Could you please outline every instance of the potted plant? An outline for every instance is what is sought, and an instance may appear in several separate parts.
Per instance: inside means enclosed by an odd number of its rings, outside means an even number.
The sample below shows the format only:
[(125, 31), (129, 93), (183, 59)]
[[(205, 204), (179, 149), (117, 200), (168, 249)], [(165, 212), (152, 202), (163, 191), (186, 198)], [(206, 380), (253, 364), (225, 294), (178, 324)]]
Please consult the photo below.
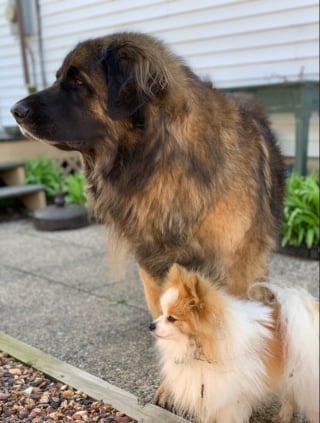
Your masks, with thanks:
[(62, 177), (62, 172), (60, 166), (52, 161), (49, 157), (43, 157), (34, 159), (32, 158), (27, 159), (25, 163), (25, 175), (27, 184), (41, 184), (45, 186), (45, 191), (48, 203), (52, 203), (56, 194), (60, 190), (60, 186)]
[(49, 203), (53, 202), (56, 195), (62, 191), (66, 191), (65, 201), (69, 204), (74, 204), (82, 206), (86, 206), (85, 178), (82, 173), (78, 172), (64, 176), (60, 166), (52, 161), (49, 157), (41, 157), (43, 158), (31, 159), (32, 158), (26, 160), (25, 165), (26, 183), (28, 184), (32, 183), (43, 184), (45, 187), (46, 196)]
[(319, 184), (317, 176), (314, 172), (307, 176), (303, 176), (293, 173), (286, 179), (286, 193), (284, 205), (284, 214), (281, 232), (282, 239), (280, 251), (292, 255), (298, 255), (315, 259), (319, 259), (319, 242), (320, 238), (319, 217)]
[(88, 225), (89, 221), (86, 207), (85, 176), (78, 172), (64, 176), (60, 167), (47, 157), (36, 159), (29, 159), (26, 163), (26, 182), (36, 182), (45, 185), (47, 199), (50, 204), (45, 208), (35, 211), (33, 215), (35, 226), (38, 230), (47, 230), (74, 229)]
[(80, 206), (86, 206), (87, 199), (86, 195), (85, 186), (85, 176), (81, 173), (78, 172), (73, 174), (67, 175), (64, 179), (62, 183), (62, 187), (63, 191), (68, 192), (65, 199), (67, 204), (76, 204)]

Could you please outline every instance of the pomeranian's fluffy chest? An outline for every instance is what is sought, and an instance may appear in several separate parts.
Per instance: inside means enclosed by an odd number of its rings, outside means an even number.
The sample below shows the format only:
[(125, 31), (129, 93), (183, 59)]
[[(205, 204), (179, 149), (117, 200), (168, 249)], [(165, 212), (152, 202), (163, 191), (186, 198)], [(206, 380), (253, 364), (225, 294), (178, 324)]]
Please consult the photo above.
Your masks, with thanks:
[(157, 346), (160, 353), (163, 374), (170, 392), (168, 402), (173, 404), (178, 414), (192, 413), (198, 421), (210, 423), (214, 417), (218, 422), (235, 423), (247, 421), (253, 407), (266, 397), (269, 391), (266, 381), (268, 377), (263, 357), (268, 348), (268, 342), (272, 336), (270, 329), (273, 325), (272, 308), (255, 303), (249, 303), (228, 297), (224, 306), (224, 320), (216, 327), (210, 327), (206, 330), (203, 322), (197, 321), (196, 337), (174, 331), (174, 327), (159, 323), (156, 332), (158, 333)]
[[(248, 414), (248, 405), (258, 404), (269, 393), (264, 380), (264, 367), (259, 355), (248, 357), (248, 353), (230, 358), (220, 362), (209, 362), (196, 349), (191, 356), (169, 358), (165, 353), (162, 359), (162, 369), (172, 393), (169, 401), (175, 404), (176, 411), (182, 414), (190, 411), (199, 421), (211, 422), (210, 417), (217, 416), (218, 420), (225, 418), (225, 422), (242, 422), (243, 416)], [(229, 403), (239, 404), (236, 410), (230, 410), (231, 415), (225, 414)], [(188, 403), (188, 411), (184, 408)]]

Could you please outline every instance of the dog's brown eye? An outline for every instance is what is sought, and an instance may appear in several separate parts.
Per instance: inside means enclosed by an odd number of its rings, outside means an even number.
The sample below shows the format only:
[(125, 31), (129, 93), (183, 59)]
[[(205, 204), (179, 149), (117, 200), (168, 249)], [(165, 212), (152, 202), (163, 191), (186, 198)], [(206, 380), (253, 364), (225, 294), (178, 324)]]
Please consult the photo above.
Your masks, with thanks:
[(75, 85), (79, 86), (83, 86), (84, 82), (80, 79), (76, 78), (74, 80)]
[(167, 317), (167, 320), (172, 323), (174, 323), (177, 319), (170, 315), (170, 316)]

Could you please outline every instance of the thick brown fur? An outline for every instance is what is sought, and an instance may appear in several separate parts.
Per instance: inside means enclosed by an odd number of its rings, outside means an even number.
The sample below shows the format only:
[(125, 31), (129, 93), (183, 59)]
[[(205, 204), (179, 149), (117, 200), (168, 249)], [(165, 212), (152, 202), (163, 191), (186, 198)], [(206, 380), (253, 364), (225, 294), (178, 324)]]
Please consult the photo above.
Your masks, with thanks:
[(227, 96), (199, 78), (160, 42), (147, 35), (135, 33), (120, 33), (83, 42), (68, 54), (57, 74), (57, 80), (52, 87), (21, 100), (13, 107), (12, 112), (25, 134), (63, 149), (80, 151), (83, 157), (90, 195), (96, 218), (110, 227), (117, 238), (122, 239), (137, 259), (145, 285), (149, 307), (155, 317), (160, 313), (159, 298), (162, 285), (168, 270), (173, 263), (179, 263), (190, 270), (199, 271), (212, 281), (225, 286), (230, 293), (244, 297), (250, 284), (267, 277), (269, 255), (276, 242), (282, 209), (283, 195), (283, 176), (282, 159), (269, 125), (268, 119), (260, 106), (247, 96)]

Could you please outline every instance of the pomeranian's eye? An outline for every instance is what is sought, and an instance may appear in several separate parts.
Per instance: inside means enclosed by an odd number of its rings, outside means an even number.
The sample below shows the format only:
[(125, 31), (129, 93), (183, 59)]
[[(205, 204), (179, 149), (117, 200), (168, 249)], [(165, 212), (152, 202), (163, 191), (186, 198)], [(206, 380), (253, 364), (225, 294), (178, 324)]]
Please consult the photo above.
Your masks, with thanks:
[(177, 319), (170, 315), (170, 316), (167, 317), (167, 320), (172, 323), (174, 323)]

